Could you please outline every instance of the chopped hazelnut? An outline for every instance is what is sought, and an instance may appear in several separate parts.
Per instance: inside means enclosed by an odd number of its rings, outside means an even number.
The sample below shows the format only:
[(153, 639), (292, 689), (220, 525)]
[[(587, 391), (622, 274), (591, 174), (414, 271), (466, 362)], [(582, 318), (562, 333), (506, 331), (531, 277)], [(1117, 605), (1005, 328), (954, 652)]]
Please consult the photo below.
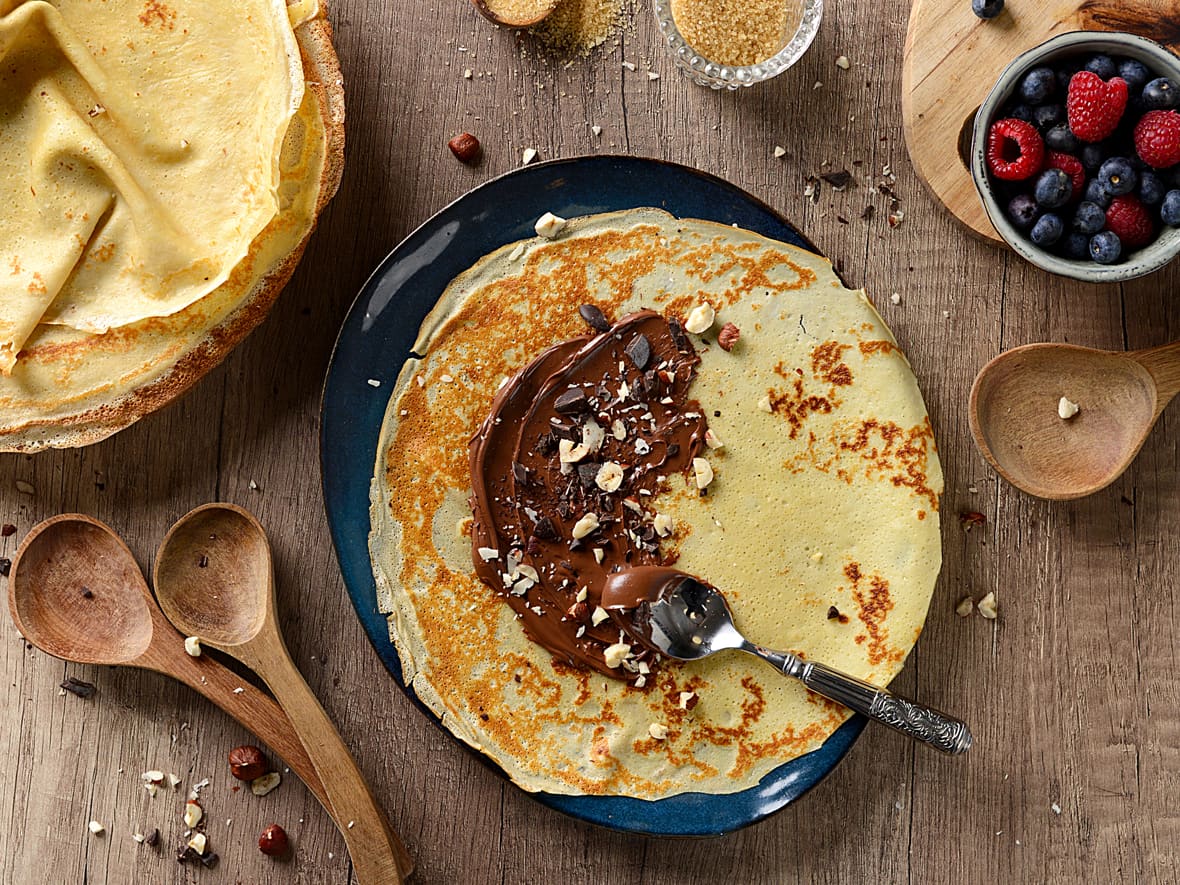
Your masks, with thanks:
[(610, 668), (619, 668), (631, 653), (631, 646), (625, 643), (620, 642), (609, 646), (604, 650), (604, 662)]
[(192, 657), (200, 657), (202, 653), (199, 637), (194, 636), (190, 636), (184, 639), (184, 647), (187, 654)]
[(773, 413), (773, 408), (770, 400), (770, 396), (766, 395), (758, 401), (757, 406), (760, 410), (769, 413)]
[(734, 324), (730, 322), (724, 324), (719, 333), (718, 338), (718, 344), (724, 351), (728, 352), (732, 351), (740, 337), (740, 329)]
[(659, 512), (653, 519), (653, 528), (660, 537), (666, 537), (671, 534), (673, 527), (673, 521), (670, 516)]
[(695, 692), (689, 691), (683, 691), (679, 693), (679, 705), (681, 709), (690, 710), (695, 707), (699, 699)]
[(269, 764), (261, 749), (252, 745), (243, 745), (231, 750), (228, 755), (228, 760), (232, 774), (236, 779), (244, 781), (252, 781), (266, 774), (269, 768)]
[(1078, 404), (1063, 396), (1059, 399), (1058, 408), (1058, 415), (1063, 420), (1069, 420), (1079, 413), (1080, 409)]
[(724, 448), (724, 444), (716, 433), (710, 428), (706, 430), (705, 441), (707, 447), (714, 450), (720, 450)]
[(609, 615), (607, 611), (600, 606), (595, 606), (590, 618), (592, 626), (597, 626), (609, 619)]
[(281, 775), (277, 772), (269, 772), (251, 781), (251, 792), (257, 796), (264, 796), (275, 789), (281, 783)]
[(203, 833), (198, 832), (193, 834), (186, 845), (199, 855), (204, 855), (207, 845), (207, 836)]
[(469, 133), (463, 133), (456, 136), (449, 141), (447, 146), (458, 160), (468, 164), (476, 162), (479, 158), (481, 151), (480, 141), (473, 135)]
[(270, 856), (279, 856), (285, 854), (289, 848), (289, 839), (282, 827), (276, 824), (271, 824), (264, 829), (258, 840), (259, 850), (264, 854)]
[(970, 615), (974, 608), (974, 601), (969, 595), (960, 600), (955, 610), (956, 614), (961, 617), (966, 617)]
[(595, 478), (596, 485), (604, 491), (609, 493), (617, 491), (621, 485), (624, 477), (624, 471), (620, 464), (612, 461), (605, 461), (599, 469)]
[(599, 521), (597, 515), (592, 512), (588, 512), (577, 521), (573, 527), (571, 534), (575, 540), (581, 539), (596, 531), (599, 527)]
[(657, 740), (666, 740), (668, 733), (668, 727), (661, 723), (656, 723), (654, 722), (649, 725), (648, 731), (651, 737)]
[(97, 820), (91, 820), (88, 824), (88, 828), (90, 833), (97, 836), (105, 832), (105, 826)]
[(981, 615), (986, 619), (993, 620), (997, 618), (998, 614), (998, 607), (994, 592), (989, 592), (978, 602), (978, 609)]
[(690, 312), (684, 324), (684, 330), (694, 334), (703, 334), (713, 325), (715, 318), (715, 311), (711, 304), (706, 302), (699, 305)]
[(185, 805), (183, 818), (186, 826), (194, 829), (204, 816), (203, 810), (199, 803), (193, 800), (188, 800)]
[(695, 482), (698, 489), (706, 489), (714, 479), (714, 475), (712, 467), (706, 459), (697, 457), (692, 460)]
[(539, 218), (535, 224), (535, 230), (538, 236), (548, 239), (554, 238), (565, 227), (567, 220), (550, 212), (546, 212)]

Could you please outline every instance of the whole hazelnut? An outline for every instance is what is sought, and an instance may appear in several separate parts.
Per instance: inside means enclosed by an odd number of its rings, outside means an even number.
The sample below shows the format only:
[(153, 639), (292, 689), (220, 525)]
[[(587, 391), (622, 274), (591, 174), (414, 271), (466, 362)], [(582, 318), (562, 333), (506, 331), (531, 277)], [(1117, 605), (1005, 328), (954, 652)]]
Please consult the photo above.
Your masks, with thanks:
[(290, 845), (289, 838), (283, 828), (276, 824), (271, 824), (264, 829), (258, 840), (259, 849), (264, 854), (270, 856), (279, 856), (288, 852)]
[(252, 781), (266, 773), (270, 768), (268, 761), (260, 749), (252, 745), (244, 745), (235, 748), (228, 753), (228, 760), (232, 774), (237, 780)]
[(457, 159), (464, 163), (473, 163), (478, 160), (481, 152), (481, 146), (479, 140), (473, 135), (469, 133), (463, 133), (454, 137), (448, 142), (448, 146)]

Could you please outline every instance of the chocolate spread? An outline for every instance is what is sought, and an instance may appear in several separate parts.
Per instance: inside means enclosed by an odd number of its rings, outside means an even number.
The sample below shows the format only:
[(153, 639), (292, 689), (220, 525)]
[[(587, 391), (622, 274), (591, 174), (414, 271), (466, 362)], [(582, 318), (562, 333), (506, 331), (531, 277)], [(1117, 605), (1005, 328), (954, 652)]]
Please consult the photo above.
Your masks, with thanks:
[(469, 447), (473, 490), (473, 559), (478, 576), (511, 606), (530, 639), (550, 650), (556, 660), (643, 685), (655, 653), (640, 647), (615, 666), (608, 665), (606, 650), (620, 642), (628, 613), (601, 609), (601, 595), (608, 574), (635, 566), (670, 564), (659, 542), (671, 529), (659, 520), (651, 502), (673, 473), (688, 473), (704, 445), (706, 421), (698, 405), (687, 397), (700, 360), (680, 325), (646, 309), (621, 319), (606, 331), (553, 346), (504, 383)]

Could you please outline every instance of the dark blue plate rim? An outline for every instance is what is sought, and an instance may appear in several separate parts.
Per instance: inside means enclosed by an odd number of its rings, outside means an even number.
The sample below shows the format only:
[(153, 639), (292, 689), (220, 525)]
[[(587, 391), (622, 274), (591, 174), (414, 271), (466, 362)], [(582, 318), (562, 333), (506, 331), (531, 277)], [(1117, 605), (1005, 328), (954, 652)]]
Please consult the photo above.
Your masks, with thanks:
[[(321, 472), (324, 500), (332, 540), (351, 601), (376, 652), (401, 689), (442, 731), (446, 728), (405, 683), (384, 615), (377, 610), (375, 585), (368, 556), (369, 490), (379, 433), (393, 383), (409, 352), (421, 322), (451, 278), (500, 245), (533, 236), (532, 222), (545, 211), (571, 216), (657, 205), (678, 217), (695, 217), (738, 226), (818, 253), (814, 246), (771, 206), (717, 176), (664, 160), (616, 155), (597, 155), (549, 161), (516, 169), (474, 188), (425, 221), (386, 256), (362, 287), (341, 326), (326, 376), (321, 406)], [(654, 801), (615, 796), (530, 793), (538, 801), (581, 820), (620, 831), (659, 836), (716, 836), (750, 825), (794, 802), (832, 771), (860, 735), (867, 720), (855, 715), (814, 751), (773, 769), (756, 786), (731, 794), (686, 793)], [(467, 748), (501, 776), (508, 777), (480, 753)], [(391, 305), (409, 308), (408, 312), (383, 313)]]

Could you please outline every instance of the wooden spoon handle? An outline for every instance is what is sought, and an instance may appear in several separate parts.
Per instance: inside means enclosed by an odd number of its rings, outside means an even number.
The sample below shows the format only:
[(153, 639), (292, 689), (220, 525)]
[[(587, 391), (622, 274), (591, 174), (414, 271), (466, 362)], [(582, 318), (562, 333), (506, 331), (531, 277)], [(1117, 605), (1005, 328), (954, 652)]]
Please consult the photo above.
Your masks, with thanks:
[(340, 735), (284, 648), (276, 652), (272, 647), (266, 649), (267, 658), (254, 668), (266, 681), (290, 719), (324, 785), (335, 813), (334, 818), (349, 849), (358, 885), (385, 885), (406, 880), (414, 865), (402, 842), (392, 829), (384, 813), (370, 791), (364, 777)]
[[(167, 661), (150, 650), (144, 657), (144, 663), (187, 684), (231, 716), (263, 741), (297, 773), (328, 813), (335, 816), (323, 783), (287, 715), (273, 699), (213, 659), (205, 656), (194, 658), (184, 655), (168, 656)], [(179, 644), (183, 639), (176, 633), (175, 640)]]
[(1154, 379), (1158, 390), (1156, 414), (1160, 413), (1180, 390), (1180, 342), (1173, 343), (1150, 349), (1133, 352), (1129, 355), (1146, 368)]

